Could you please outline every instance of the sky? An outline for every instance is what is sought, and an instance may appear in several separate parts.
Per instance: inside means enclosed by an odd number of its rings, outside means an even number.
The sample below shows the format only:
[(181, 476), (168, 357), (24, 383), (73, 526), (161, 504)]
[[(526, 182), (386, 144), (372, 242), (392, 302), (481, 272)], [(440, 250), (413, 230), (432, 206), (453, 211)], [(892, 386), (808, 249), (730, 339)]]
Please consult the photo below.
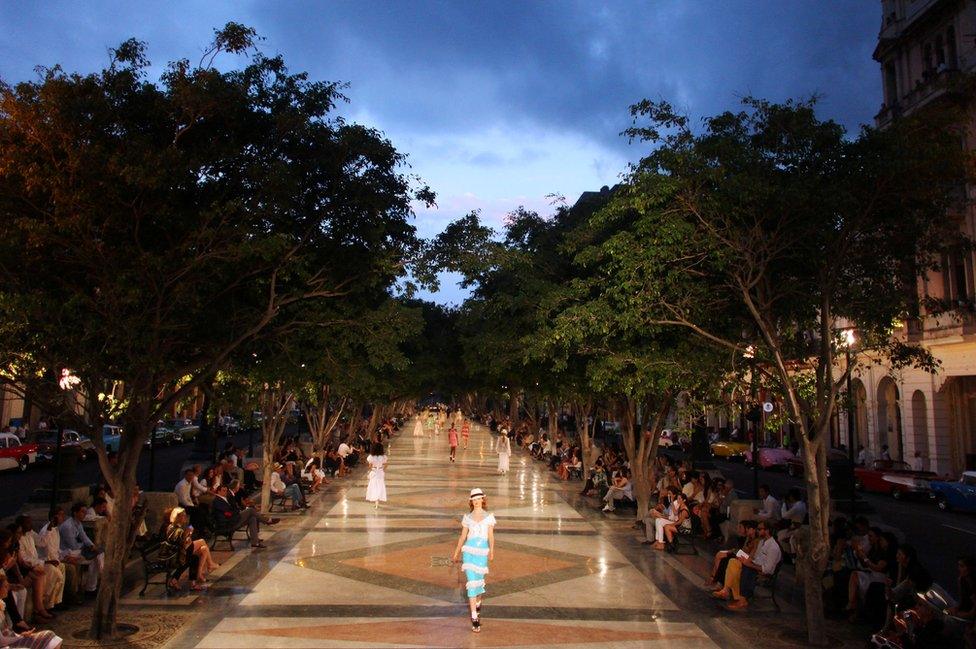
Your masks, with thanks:
[[(853, 130), (870, 121), (881, 105), (880, 70), (871, 57), (882, 17), (878, 0), (777, 0), (449, 1), (370, 0), (301, 2), (292, 0), (141, 3), (93, 1), (83, 2), (0, 2), (0, 78), (8, 83), (35, 78), (35, 67), (59, 64), (68, 71), (92, 72), (107, 64), (109, 48), (132, 36), (144, 41), (157, 71), (176, 58), (198, 59), (216, 28), (232, 20), (255, 28), (264, 39), (261, 48), (266, 54), (281, 54), (292, 71), (307, 71), (313, 79), (346, 82), (349, 104), (341, 108), (348, 118), (378, 128), (409, 158), (410, 172), (421, 176), (438, 195), (436, 209), (417, 209), (418, 233), (428, 238), (459, 217), (476, 208), (488, 224), (500, 229), (507, 213), (521, 206), (549, 215), (552, 194), (564, 196), (571, 205), (582, 192), (613, 184), (643, 150), (619, 135), (630, 123), (628, 106), (644, 98), (667, 99), (695, 119), (734, 108), (745, 94), (775, 100), (821, 96), (819, 112)], [(455, 305), (466, 295), (447, 275), (439, 292), (422, 296)]]

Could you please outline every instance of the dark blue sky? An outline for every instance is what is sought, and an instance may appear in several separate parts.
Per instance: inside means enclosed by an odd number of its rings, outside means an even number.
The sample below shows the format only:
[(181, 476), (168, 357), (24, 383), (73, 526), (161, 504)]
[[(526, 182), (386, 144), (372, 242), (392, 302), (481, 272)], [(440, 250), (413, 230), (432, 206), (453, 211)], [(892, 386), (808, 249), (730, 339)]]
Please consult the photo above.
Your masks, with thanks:
[[(519, 204), (546, 212), (548, 193), (562, 194), (572, 201), (580, 192), (612, 183), (641, 150), (618, 135), (629, 124), (627, 106), (644, 97), (668, 99), (695, 117), (734, 107), (740, 96), (750, 94), (775, 100), (821, 94), (820, 112), (854, 129), (870, 121), (880, 105), (880, 74), (871, 56), (880, 23), (880, 3), (875, 0), (715, 0), (464, 2), (357, 1), (353, 2), (88, 2), (0, 3), (0, 77), (8, 82), (32, 78), (34, 66), (60, 64), (69, 71), (95, 71), (107, 62), (107, 49), (132, 35), (148, 42), (151, 59), (160, 66), (180, 56), (196, 60), (215, 28), (232, 19), (255, 27), (265, 38), (264, 51), (282, 54), (292, 70), (307, 70), (314, 78), (350, 82), (348, 116), (382, 129), (410, 158), (414, 170), (439, 193), (439, 209), (418, 213), (418, 228), (427, 236), (470, 209), (478, 208), (495, 224)], [(446, 286), (439, 299), (455, 301), (460, 293)]]

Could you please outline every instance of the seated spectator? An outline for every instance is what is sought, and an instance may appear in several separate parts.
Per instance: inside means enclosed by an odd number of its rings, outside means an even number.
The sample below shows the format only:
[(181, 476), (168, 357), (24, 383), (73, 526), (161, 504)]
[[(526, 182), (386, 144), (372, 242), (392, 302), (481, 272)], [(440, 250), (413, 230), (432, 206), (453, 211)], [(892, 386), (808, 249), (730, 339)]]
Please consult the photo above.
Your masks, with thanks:
[(47, 591), (47, 574), (42, 564), (38, 565), (30, 565), (21, 558), (20, 548), (24, 534), (22, 526), (15, 522), (6, 529), (11, 534), (10, 547), (14, 553), (13, 558), (17, 565), (18, 570), (21, 576), (21, 582), (29, 591), (32, 597), (34, 623), (45, 622), (56, 617), (48, 611), (45, 604), (44, 597)]
[(784, 527), (778, 531), (776, 535), (777, 540), (784, 552), (791, 555), (795, 554), (795, 550), (792, 545), (792, 539), (796, 532), (805, 521), (807, 516), (807, 509), (800, 490), (794, 487), (789, 490), (784, 502), (781, 507), (781, 519)]
[(595, 489), (599, 491), (606, 485), (606, 476), (602, 458), (597, 458), (595, 464), (590, 470), (590, 474), (585, 483), (580, 495), (583, 496), (588, 496), (590, 491)]
[(927, 603), (919, 603), (917, 593), (928, 591), (932, 584), (932, 580), (929, 574), (919, 562), (914, 547), (904, 544), (896, 552), (897, 571), (894, 579), (889, 580), (886, 590), (886, 620), (881, 632), (872, 636), (871, 641), (876, 646), (924, 646), (939, 647), (948, 645), (941, 637), (942, 624), (936, 624), (935, 609)]
[(87, 508), (85, 514), (84, 521), (89, 522), (97, 521), (101, 518), (109, 519), (110, 517), (107, 500), (103, 497), (96, 497), (93, 501), (91, 507)]
[(71, 507), (71, 515), (62, 522), (59, 527), (62, 556), (71, 556), (79, 563), (88, 567), (85, 577), (85, 589), (87, 597), (94, 597), (97, 589), (99, 578), (104, 566), (104, 551), (95, 545), (86, 533), (82, 524), (87, 509), (83, 503), (77, 503)]
[(958, 576), (958, 589), (959, 599), (957, 605), (948, 609), (949, 615), (971, 622), (976, 620), (976, 557), (971, 556), (959, 557), (957, 564)]
[(726, 522), (730, 519), (732, 504), (738, 497), (732, 480), (722, 478), (717, 480), (718, 484), (715, 486), (716, 498), (715, 506), (711, 509), (711, 518), (710, 527), (713, 531), (713, 537), (723, 536), (727, 538), (731, 535), (731, 530), (727, 530)]
[(738, 555), (728, 561), (723, 588), (712, 593), (713, 597), (720, 599), (733, 598), (727, 607), (732, 610), (745, 609), (748, 604), (748, 598), (752, 596), (759, 575), (772, 576), (782, 559), (782, 553), (772, 533), (771, 525), (766, 521), (758, 521), (757, 528), (759, 540), (755, 554), (745, 557)]
[[(15, 616), (20, 617), (16, 613), (12, 614), (8, 601), (8, 596), (11, 590), (11, 585), (7, 576), (0, 572), (0, 643), (6, 647), (23, 647), (33, 649), (57, 649), (62, 646), (62, 639), (51, 630), (32, 630), (21, 619), (19, 623), (14, 623)], [(7, 626), (4, 611), (11, 620), (13, 627)]]
[(737, 551), (741, 550), (750, 556), (754, 555), (758, 546), (757, 525), (756, 521), (744, 520), (739, 523), (738, 527), (737, 544), (730, 549), (717, 551), (713, 561), (712, 571), (704, 586), (714, 590), (721, 587), (724, 582), (728, 562), (735, 557)]
[(189, 518), (184, 508), (176, 507), (170, 513), (169, 521), (160, 552), (161, 557), (169, 558), (171, 566), (168, 576), (168, 586), (178, 591), (180, 579), (184, 571), (189, 569), (191, 577), (191, 590), (199, 591), (206, 588), (206, 574), (220, 566), (212, 558), (206, 541), (202, 539), (193, 540), (193, 528), (189, 524)]
[(869, 545), (865, 547), (859, 543), (853, 546), (853, 552), (858, 562), (849, 579), (847, 612), (852, 622), (856, 620), (861, 607), (864, 603), (871, 584), (883, 584), (896, 576), (897, 569), (896, 556), (898, 548), (893, 536), (885, 534), (877, 527), (871, 527), (868, 534)]
[(768, 485), (764, 484), (759, 487), (758, 492), (762, 505), (759, 509), (754, 510), (757, 520), (762, 521), (769, 521), (774, 523), (779, 520), (781, 512), (781, 507), (780, 503), (772, 494)]
[[(655, 542), (653, 546), (656, 550), (674, 550), (675, 537), (680, 530), (691, 531), (691, 514), (687, 502), (687, 496), (682, 492), (675, 490), (671, 492), (672, 500), (667, 516), (655, 517), (654, 522)], [(645, 531), (649, 538), (649, 528)]]
[(215, 517), (229, 527), (233, 529), (238, 529), (242, 527), (247, 527), (248, 533), (252, 548), (263, 548), (267, 547), (259, 536), (260, 529), (258, 515), (252, 507), (241, 509), (236, 499), (228, 496), (230, 492), (227, 485), (219, 485), (212, 506)]
[[(64, 570), (58, 558), (50, 559), (46, 553), (45, 540), (34, 531), (32, 519), (27, 515), (17, 516), (16, 523), (21, 531), (18, 549), (18, 557), (21, 563), (28, 569), (32, 571), (43, 571), (45, 575), (45, 589), (41, 592), (42, 600), (42, 610), (49, 611), (54, 607), (60, 605), (63, 600), (65, 577)], [(35, 612), (37, 608), (35, 603)]]
[(612, 483), (604, 497), (605, 505), (602, 510), (605, 512), (612, 512), (615, 508), (614, 501), (624, 499), (633, 500), (632, 485), (630, 478), (630, 472), (626, 469), (621, 469), (613, 479)]
[(271, 483), (270, 488), (272, 493), (278, 496), (284, 496), (292, 501), (292, 511), (300, 509), (304, 509), (308, 507), (301, 492), (300, 488), (296, 483), (286, 484), (283, 480), (281, 474), (283, 470), (282, 464), (274, 464), (274, 470), (271, 475)]
[(312, 457), (305, 464), (301, 477), (311, 483), (311, 492), (316, 494), (323, 484), (329, 484), (325, 473), (321, 468), (320, 460), (316, 457)]

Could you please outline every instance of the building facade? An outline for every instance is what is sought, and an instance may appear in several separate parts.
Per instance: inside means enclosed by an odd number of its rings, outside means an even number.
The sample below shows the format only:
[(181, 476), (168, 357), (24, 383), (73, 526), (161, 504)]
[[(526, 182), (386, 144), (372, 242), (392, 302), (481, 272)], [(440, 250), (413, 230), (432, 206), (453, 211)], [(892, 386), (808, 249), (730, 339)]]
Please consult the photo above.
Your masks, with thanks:
[[(943, 259), (940, 272), (930, 274), (919, 283), (919, 296), (951, 301), (958, 311), (955, 316), (932, 316), (921, 307), (918, 316), (907, 321), (896, 335), (927, 347), (942, 364), (940, 371), (934, 375), (918, 370), (893, 371), (890, 367), (862, 356), (863, 369), (856, 373), (853, 385), (857, 442), (879, 454), (882, 445), (887, 445), (892, 457), (910, 461), (919, 453), (925, 467), (940, 473), (959, 474), (963, 469), (976, 469), (976, 266), (973, 254), (968, 252)], [(971, 0), (882, 0), (882, 22), (874, 58), (879, 63), (883, 101), (875, 123), (882, 128), (896, 118), (941, 101), (957, 98), (954, 82), (965, 74), (976, 72), (976, 3)], [(976, 210), (969, 205), (960, 213), (947, 214), (968, 236), (976, 238)], [(846, 416), (838, 419), (838, 431), (841, 442), (847, 441)], [(976, 149), (976, 141), (970, 135), (964, 145)], [(969, 198), (976, 196), (969, 187)]]

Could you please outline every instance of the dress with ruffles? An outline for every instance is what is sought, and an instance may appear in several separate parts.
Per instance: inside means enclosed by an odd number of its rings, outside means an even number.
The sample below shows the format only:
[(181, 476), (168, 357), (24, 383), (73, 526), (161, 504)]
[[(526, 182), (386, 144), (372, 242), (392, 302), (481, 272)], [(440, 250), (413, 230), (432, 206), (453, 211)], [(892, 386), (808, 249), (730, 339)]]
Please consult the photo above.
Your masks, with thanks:
[(462, 549), (462, 569), (465, 573), (467, 596), (473, 598), (485, 593), (485, 576), (489, 573), (488, 566), (489, 543), (488, 538), (489, 530), (497, 523), (494, 515), (489, 513), (480, 521), (475, 521), (470, 513), (462, 517), (462, 524), (468, 531), (466, 539)]

